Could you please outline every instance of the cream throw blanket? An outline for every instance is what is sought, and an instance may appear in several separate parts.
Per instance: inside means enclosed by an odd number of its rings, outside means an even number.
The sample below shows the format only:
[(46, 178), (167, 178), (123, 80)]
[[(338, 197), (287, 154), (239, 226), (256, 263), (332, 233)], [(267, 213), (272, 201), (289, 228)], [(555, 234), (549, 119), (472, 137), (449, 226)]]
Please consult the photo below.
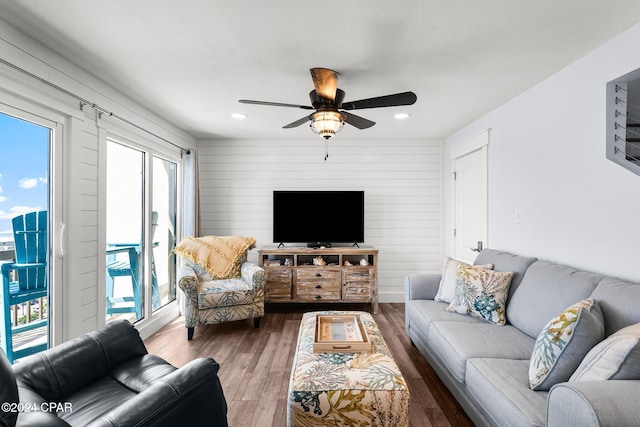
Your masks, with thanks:
[(255, 247), (256, 241), (253, 237), (231, 236), (205, 236), (203, 237), (189, 237), (185, 238), (178, 244), (174, 250), (175, 253), (203, 267), (212, 278), (219, 279), (225, 279), (239, 275), (238, 262), (247, 251)]

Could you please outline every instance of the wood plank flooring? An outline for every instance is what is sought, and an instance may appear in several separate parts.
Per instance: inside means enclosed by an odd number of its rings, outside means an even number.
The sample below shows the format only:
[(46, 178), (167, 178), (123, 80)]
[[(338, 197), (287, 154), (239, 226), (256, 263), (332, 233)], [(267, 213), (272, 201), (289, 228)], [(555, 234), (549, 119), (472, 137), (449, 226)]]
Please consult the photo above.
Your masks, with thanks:
[[(219, 375), (228, 405), (228, 419), (230, 427), (285, 427), (288, 384), (296, 345), (299, 325), (304, 312), (329, 309), (370, 311), (370, 305), (316, 305), (268, 304), (259, 329), (255, 329), (251, 320), (216, 325), (196, 326), (193, 341), (187, 341), (187, 333), (181, 316), (144, 341), (150, 353), (156, 354), (178, 367), (198, 357), (211, 357), (221, 365)], [(410, 407), (410, 426), (415, 427), (474, 426), (470, 420), (417, 349), (411, 345), (404, 328), (404, 304), (381, 303), (378, 315), (374, 317), (406, 380), (411, 394)]]

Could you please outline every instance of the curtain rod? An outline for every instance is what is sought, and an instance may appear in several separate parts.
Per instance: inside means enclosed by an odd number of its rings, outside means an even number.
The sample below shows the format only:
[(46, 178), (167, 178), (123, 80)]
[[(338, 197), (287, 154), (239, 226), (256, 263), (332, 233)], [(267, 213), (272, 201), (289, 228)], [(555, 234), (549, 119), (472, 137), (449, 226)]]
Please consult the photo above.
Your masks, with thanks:
[(61, 87), (24, 69), (1, 58), (0, 59), (0, 63), (1, 63), (29, 77), (38, 81), (43, 84), (79, 101), (81, 110), (84, 105), (90, 106), (101, 114), (105, 114), (122, 122), (157, 138), (164, 141), (173, 146), (179, 149), (187, 154), (191, 153), (190, 149), (184, 148), (169, 140), (132, 122), (125, 118), (118, 115), (113, 112), (106, 109), (93, 102), (92, 102)]

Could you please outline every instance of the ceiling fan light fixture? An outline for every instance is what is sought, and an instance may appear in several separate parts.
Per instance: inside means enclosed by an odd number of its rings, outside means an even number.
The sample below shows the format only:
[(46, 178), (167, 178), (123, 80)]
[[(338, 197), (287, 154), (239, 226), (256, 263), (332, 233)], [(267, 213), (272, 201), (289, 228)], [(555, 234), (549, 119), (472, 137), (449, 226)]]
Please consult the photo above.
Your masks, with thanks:
[(312, 130), (323, 138), (328, 139), (332, 137), (344, 127), (344, 120), (341, 113), (334, 111), (318, 111), (311, 116), (311, 122), (310, 126)]

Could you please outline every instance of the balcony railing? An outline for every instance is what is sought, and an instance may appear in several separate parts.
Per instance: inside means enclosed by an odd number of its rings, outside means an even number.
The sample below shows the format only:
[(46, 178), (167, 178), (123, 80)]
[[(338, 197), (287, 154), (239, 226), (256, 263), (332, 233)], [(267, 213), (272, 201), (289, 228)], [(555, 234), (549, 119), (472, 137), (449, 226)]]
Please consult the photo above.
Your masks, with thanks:
[[(32, 300), (16, 305), (10, 307), (10, 319), (12, 326), (20, 326), (39, 321), (48, 318), (48, 306), (46, 298), (40, 298)], [(15, 334), (13, 338), (14, 344), (14, 348), (17, 349), (24, 345), (36, 340), (41, 339), (47, 335), (47, 326)], [(0, 264), (14, 261), (14, 249), (8, 250), (0, 250)], [(16, 272), (12, 270), (10, 278), (11, 282), (17, 280), (15, 276)]]

